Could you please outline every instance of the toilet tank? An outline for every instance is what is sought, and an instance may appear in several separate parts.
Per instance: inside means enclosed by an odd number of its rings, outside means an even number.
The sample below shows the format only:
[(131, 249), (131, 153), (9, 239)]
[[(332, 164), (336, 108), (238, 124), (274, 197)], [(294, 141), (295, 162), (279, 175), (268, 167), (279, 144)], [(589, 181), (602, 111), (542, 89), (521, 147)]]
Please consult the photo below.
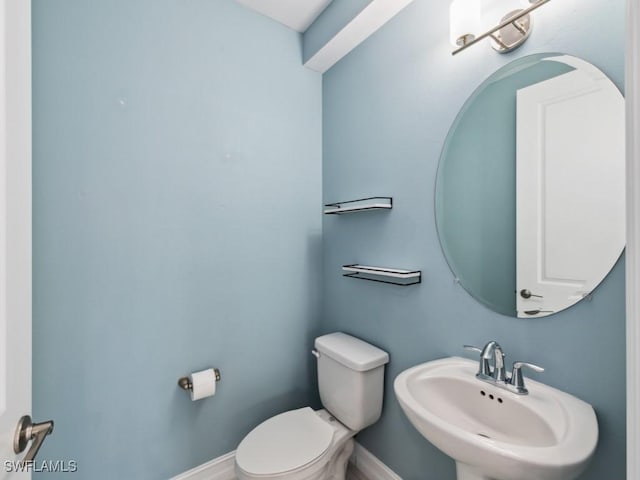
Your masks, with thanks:
[(318, 384), (320, 397), (323, 405), (333, 416), (350, 429), (358, 431), (376, 422), (381, 415), (384, 385), (384, 366), (390, 359), (388, 353), (359, 339), (343, 333), (338, 332), (316, 338), (315, 347), (318, 353)]

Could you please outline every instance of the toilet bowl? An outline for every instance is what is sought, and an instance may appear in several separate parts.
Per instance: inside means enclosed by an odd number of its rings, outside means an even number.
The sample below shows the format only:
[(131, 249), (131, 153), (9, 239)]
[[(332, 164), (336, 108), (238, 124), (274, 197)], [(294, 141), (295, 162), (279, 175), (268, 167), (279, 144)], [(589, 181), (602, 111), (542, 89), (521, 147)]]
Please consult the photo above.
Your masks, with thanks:
[(316, 338), (314, 354), (318, 359), (318, 383), (320, 396), (324, 409), (316, 411), (309, 407), (284, 412), (264, 421), (252, 430), (241, 442), (236, 450), (235, 469), (239, 480), (344, 480), (348, 460), (353, 450), (353, 438), (359, 431), (376, 422), (380, 417), (382, 406), (384, 367), (389, 358), (387, 353), (357, 338), (339, 332)]
[(239, 480), (308, 480), (325, 479), (344, 480), (346, 465), (353, 449), (353, 437), (357, 432), (349, 429), (336, 420), (330, 413), (323, 409), (316, 411), (308, 407), (292, 410), (275, 416), (262, 423), (248, 434), (239, 445), (236, 454), (236, 473)]

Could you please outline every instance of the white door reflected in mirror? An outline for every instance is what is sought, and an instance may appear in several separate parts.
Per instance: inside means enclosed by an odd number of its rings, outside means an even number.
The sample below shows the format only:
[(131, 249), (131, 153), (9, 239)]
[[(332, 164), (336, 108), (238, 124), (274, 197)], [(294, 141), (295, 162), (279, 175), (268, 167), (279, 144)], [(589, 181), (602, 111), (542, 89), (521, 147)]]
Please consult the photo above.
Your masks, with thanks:
[(588, 295), (606, 275), (611, 267), (611, 260), (618, 257), (625, 245), (625, 152), (624, 148), (625, 122), (624, 99), (618, 90), (604, 74), (590, 64), (574, 57), (560, 56), (542, 60), (566, 63), (576, 69), (567, 73), (517, 90), (516, 226), (516, 294), (517, 316), (522, 318), (542, 316), (565, 309)]

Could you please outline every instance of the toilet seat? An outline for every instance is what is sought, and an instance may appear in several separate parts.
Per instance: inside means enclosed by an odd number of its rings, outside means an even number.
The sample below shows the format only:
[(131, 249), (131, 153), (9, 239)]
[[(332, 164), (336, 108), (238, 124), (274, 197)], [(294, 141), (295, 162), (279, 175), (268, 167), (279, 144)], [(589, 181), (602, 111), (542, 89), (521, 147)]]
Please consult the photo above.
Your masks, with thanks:
[(330, 447), (334, 433), (334, 429), (317, 415), (310, 407), (284, 412), (263, 422), (251, 431), (242, 441), (236, 451), (236, 463), (239, 468), (251, 476), (269, 476), (282, 474), (305, 468), (319, 460)]

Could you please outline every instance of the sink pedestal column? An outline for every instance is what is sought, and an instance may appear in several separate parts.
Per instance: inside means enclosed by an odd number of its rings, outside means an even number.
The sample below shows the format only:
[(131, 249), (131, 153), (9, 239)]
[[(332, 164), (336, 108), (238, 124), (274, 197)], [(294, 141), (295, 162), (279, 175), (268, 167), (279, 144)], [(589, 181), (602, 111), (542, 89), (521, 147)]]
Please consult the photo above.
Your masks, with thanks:
[(484, 475), (478, 472), (475, 467), (462, 463), (456, 461), (457, 480), (492, 480), (491, 478)]

